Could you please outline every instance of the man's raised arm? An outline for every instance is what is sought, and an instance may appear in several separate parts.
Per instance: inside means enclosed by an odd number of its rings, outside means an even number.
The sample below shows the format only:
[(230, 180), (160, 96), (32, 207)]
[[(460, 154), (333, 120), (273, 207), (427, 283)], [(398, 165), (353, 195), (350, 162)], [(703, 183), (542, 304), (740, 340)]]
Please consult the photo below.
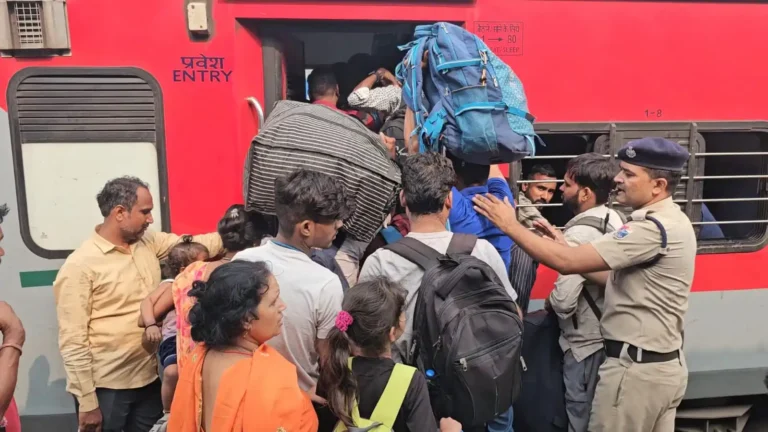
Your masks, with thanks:
[(503, 201), (490, 194), (485, 196), (477, 195), (473, 198), (476, 210), (487, 218), (503, 232), (510, 237), (527, 253), (537, 261), (563, 274), (582, 274), (610, 270), (609, 266), (598, 253), (592, 245), (586, 244), (575, 247), (566, 246), (538, 236), (519, 223), (517, 220), (514, 208), (507, 198)]

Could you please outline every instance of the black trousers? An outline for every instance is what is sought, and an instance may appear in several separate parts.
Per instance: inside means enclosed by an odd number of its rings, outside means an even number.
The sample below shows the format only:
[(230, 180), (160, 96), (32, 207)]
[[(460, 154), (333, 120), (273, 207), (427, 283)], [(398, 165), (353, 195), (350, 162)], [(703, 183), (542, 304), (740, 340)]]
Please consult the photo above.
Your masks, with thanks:
[[(159, 379), (145, 387), (134, 389), (117, 389), (97, 388), (96, 393), (103, 419), (102, 432), (148, 432), (152, 427), (163, 415), (163, 409), (160, 390), (162, 385)], [(75, 401), (77, 413), (80, 405)]]

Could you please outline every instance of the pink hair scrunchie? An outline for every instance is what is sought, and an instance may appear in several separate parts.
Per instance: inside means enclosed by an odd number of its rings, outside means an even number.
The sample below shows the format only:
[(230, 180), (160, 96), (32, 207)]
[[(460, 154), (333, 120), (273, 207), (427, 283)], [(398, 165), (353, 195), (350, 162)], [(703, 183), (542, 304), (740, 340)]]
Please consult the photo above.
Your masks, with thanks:
[(354, 321), (353, 317), (346, 311), (341, 310), (338, 314), (335, 323), (336, 328), (342, 332), (346, 332), (350, 326)]

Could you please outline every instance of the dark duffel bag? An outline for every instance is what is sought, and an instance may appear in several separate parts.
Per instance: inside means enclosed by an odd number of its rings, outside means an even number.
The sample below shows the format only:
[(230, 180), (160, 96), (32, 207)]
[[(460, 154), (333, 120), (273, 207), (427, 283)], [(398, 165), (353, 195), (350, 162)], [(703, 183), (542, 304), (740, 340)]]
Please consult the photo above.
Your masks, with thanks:
[(522, 355), (525, 360), (525, 366), (522, 376), (522, 391), (514, 406), (514, 432), (565, 432), (568, 428), (568, 421), (565, 406), (565, 389), (563, 379), (563, 353), (559, 345), (560, 330), (556, 314), (541, 310), (527, 314), (524, 319), (523, 346)]

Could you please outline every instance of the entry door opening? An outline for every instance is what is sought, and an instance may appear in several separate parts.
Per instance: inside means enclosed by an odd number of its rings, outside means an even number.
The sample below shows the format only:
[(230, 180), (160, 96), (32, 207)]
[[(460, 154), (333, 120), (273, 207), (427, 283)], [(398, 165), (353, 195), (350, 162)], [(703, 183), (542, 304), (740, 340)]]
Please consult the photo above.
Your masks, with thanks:
[(397, 48), (412, 40), (415, 27), (420, 24), (429, 24), (418, 22), (329, 21), (268, 21), (252, 20), (243, 22), (259, 35), (263, 45), (265, 92), (264, 108), (267, 115), (276, 101), (284, 99), (308, 102), (310, 98), (307, 79), (314, 69), (321, 66), (331, 67), (334, 71), (339, 85), (339, 97), (340, 105), (345, 103), (348, 96), (357, 84), (378, 68), (383, 67), (394, 73), (396, 66), (406, 54)]

